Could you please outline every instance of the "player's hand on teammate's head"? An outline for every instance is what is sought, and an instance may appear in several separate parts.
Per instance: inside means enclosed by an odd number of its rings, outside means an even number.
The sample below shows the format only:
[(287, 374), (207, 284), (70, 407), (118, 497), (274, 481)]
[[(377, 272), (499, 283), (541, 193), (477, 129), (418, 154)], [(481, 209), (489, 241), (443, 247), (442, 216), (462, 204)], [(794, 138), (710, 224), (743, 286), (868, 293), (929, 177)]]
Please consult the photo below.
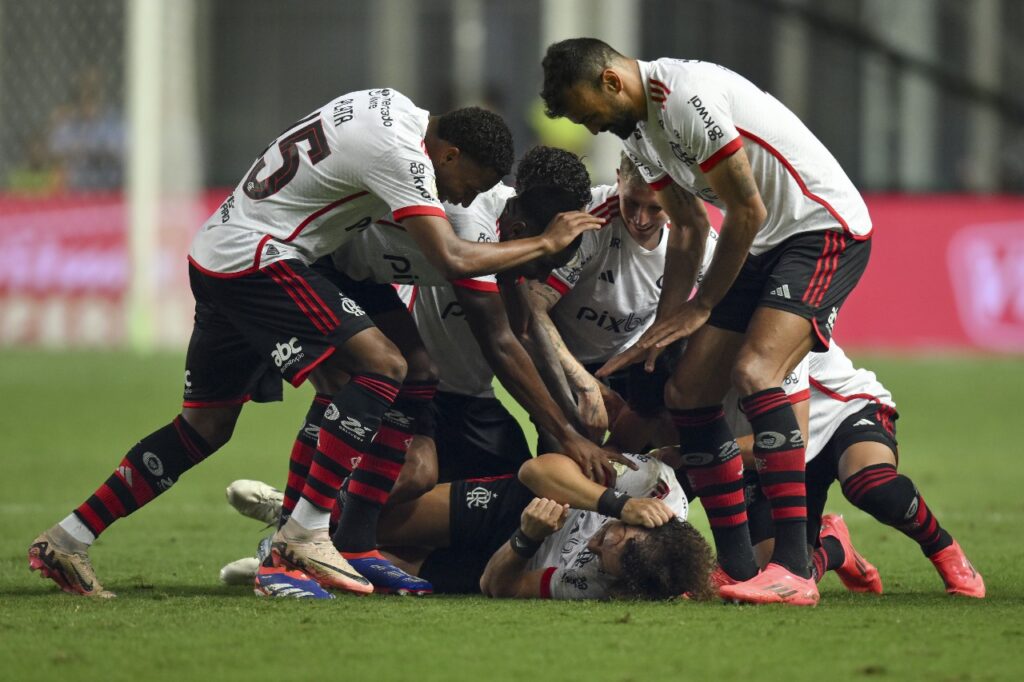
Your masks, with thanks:
[(520, 526), (524, 534), (534, 541), (541, 541), (561, 529), (568, 515), (569, 509), (569, 504), (562, 504), (546, 498), (534, 498), (527, 506), (522, 513)]
[(570, 245), (577, 236), (587, 231), (599, 229), (607, 222), (603, 219), (581, 211), (570, 211), (556, 214), (544, 231), (543, 235), (549, 242), (550, 254), (558, 253)]
[(653, 528), (661, 526), (668, 522), (675, 516), (671, 509), (661, 500), (656, 498), (629, 498), (623, 507), (620, 518), (623, 522), (629, 525), (643, 526), (647, 528)]

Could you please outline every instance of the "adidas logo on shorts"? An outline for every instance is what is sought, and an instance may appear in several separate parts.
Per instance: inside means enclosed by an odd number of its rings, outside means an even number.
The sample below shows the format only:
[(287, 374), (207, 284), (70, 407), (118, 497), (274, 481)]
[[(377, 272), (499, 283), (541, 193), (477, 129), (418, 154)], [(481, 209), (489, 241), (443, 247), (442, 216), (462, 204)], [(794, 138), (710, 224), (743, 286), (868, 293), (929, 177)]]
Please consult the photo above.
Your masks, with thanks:
[(874, 422), (866, 418), (862, 418), (852, 426), (874, 426), (875, 424)]
[(771, 295), (782, 297), (787, 299), (791, 299), (791, 296), (788, 284), (785, 284), (779, 287), (778, 287), (770, 292), (770, 296)]

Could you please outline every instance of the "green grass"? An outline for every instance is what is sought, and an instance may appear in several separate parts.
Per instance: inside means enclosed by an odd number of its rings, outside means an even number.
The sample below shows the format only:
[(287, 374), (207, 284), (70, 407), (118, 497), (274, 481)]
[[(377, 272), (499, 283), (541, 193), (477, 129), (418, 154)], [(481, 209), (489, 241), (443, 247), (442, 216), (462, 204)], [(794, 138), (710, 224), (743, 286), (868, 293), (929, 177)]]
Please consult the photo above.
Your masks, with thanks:
[(893, 391), (900, 409), (901, 468), (916, 481), (942, 523), (959, 539), (988, 583), (989, 598), (981, 602), (947, 598), (933, 569), (909, 540), (851, 509), (839, 495), (828, 507), (846, 513), (856, 543), (881, 570), (887, 594), (879, 599), (846, 594), (833, 576), (826, 577), (818, 609), (730, 607), (714, 604), (496, 602), (477, 598), (343, 598), (327, 603), (265, 602), (242, 588), (225, 588), (216, 581), (220, 565), (250, 552), (261, 533), (257, 525), (236, 515), (224, 502), (224, 486), (239, 476), (281, 481), (292, 438), (311, 394), (292, 390), (283, 405), (247, 407), (231, 444), (136, 517), (117, 523), (96, 545), (92, 557), (103, 582), (120, 598), (101, 602), (69, 597), (27, 570), (24, 552), (33, 536), (75, 507), (110, 472), (133, 441), (167, 422), (177, 409), (183, 363), (179, 355), (140, 357), (94, 353), (38, 353), (6, 351), (0, 366), (3, 425), (0, 438), (0, 515), (7, 530), (0, 542), (0, 679), (231, 679), (462, 680), (519, 679), (586, 680), (764, 679), (1013, 680), (1024, 678), (1024, 553), (1020, 531), (1024, 516), (1024, 470), (1016, 430), (1024, 381), (1024, 361), (1013, 359), (864, 359)]

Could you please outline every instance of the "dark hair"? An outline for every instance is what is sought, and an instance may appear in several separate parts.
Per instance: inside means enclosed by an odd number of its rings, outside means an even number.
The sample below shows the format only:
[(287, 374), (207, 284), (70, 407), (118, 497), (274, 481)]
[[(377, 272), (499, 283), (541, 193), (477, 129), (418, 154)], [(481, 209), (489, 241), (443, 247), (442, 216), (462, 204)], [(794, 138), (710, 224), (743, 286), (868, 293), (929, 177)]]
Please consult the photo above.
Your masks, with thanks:
[(547, 146), (536, 146), (527, 152), (519, 161), (515, 177), (515, 184), (518, 192), (522, 193), (534, 187), (544, 185), (557, 187), (568, 191), (575, 197), (576, 205), (569, 210), (579, 210), (591, 202), (591, 182), (589, 174), (580, 157), (566, 150)]
[(622, 575), (613, 590), (616, 595), (628, 598), (659, 600), (678, 597), (684, 594), (695, 600), (709, 599), (713, 594), (709, 579), (714, 561), (713, 553), (705, 538), (690, 524), (676, 518), (655, 529), (646, 529), (642, 537), (636, 537), (629, 540), (621, 556)]
[(517, 195), (517, 201), (524, 217), (533, 226), (540, 230), (544, 229), (558, 213), (579, 210), (580, 206), (573, 193), (563, 188), (551, 185), (541, 185), (532, 187)]
[[(579, 197), (569, 190), (553, 185), (536, 185), (518, 194), (516, 200), (523, 215), (527, 222), (527, 234), (540, 234), (558, 213), (580, 210)], [(577, 253), (584, 235), (580, 234), (564, 249), (550, 257), (548, 263), (554, 267), (561, 267), (570, 261)]]
[(456, 147), (478, 164), (493, 171), (500, 177), (508, 175), (511, 170), (514, 157), (512, 134), (502, 117), (495, 113), (476, 107), (467, 107), (452, 111), (441, 116), (438, 121), (438, 136)]
[(554, 118), (564, 116), (566, 111), (565, 95), (570, 88), (579, 82), (590, 83), (595, 87), (599, 86), (601, 72), (615, 61), (624, 57), (605, 42), (592, 38), (575, 38), (561, 41), (550, 45), (542, 62), (544, 80), (541, 96), (545, 103), (547, 116)]

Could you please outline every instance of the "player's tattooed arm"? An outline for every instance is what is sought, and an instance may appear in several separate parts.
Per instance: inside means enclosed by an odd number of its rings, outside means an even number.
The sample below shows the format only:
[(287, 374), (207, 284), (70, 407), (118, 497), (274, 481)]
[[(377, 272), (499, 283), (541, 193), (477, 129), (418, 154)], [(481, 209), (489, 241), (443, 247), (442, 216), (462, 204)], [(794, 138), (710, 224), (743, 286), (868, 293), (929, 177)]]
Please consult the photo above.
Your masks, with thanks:
[[(576, 397), (576, 404), (580, 419), (589, 437), (598, 442), (602, 440), (609, 425), (609, 417), (605, 407), (602, 386), (583, 366), (568, 349), (549, 312), (562, 296), (553, 288), (541, 282), (529, 281), (529, 300), (535, 322), (550, 342), (559, 365), (570, 388)], [(551, 363), (549, 358), (543, 358), (542, 362)]]
[(767, 214), (745, 151), (741, 148), (705, 173), (713, 191), (725, 204), (726, 208), (716, 252), (702, 282), (697, 298), (700, 305), (709, 310), (719, 302), (731, 286), (745, 261), (751, 244), (766, 218)]

